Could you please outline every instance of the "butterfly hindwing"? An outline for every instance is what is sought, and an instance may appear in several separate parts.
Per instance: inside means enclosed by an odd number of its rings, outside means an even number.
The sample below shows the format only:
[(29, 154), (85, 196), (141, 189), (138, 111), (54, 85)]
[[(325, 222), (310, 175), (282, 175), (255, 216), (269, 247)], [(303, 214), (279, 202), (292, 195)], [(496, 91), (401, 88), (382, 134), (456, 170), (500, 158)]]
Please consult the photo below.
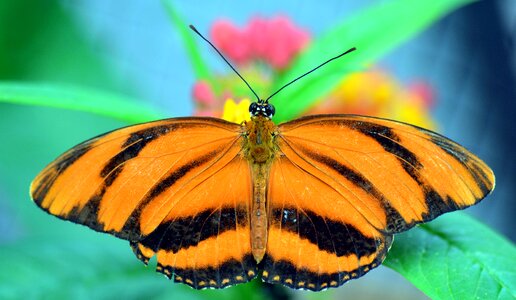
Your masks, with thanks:
[(299, 158), (282, 147), (283, 157), (279, 157), (272, 165), (269, 187), (269, 211), (270, 215), (268, 243), (264, 266), (264, 276), (267, 281), (273, 283), (282, 283), (293, 288), (316, 290), (339, 286), (350, 279), (359, 277), (380, 264), (383, 260), (393, 237), (382, 232), (372, 224), (368, 223), (368, 217), (374, 218), (374, 210), (363, 212), (368, 207), (362, 207), (345, 198), (320, 178), (320, 174), (311, 174), (311, 166), (298, 162)]
[(270, 282), (280, 282), (291, 287), (318, 290), (331, 286), (337, 286), (352, 278), (359, 277), (382, 262), (391, 243), (393, 234), (404, 231), (419, 223), (429, 221), (446, 212), (464, 208), (476, 204), (494, 188), (494, 177), (491, 170), (479, 159), (459, 145), (435, 133), (407, 124), (375, 118), (345, 115), (305, 117), (280, 125), (278, 131), (279, 152), (271, 167), (269, 194), (270, 229), (265, 268), (266, 280)]
[(156, 253), (158, 260), (158, 270), (175, 279), (197, 288), (210, 287), (221, 287), (238, 282), (246, 282), (257, 274), (256, 265), (250, 258), (250, 238), (248, 213), (252, 190), (250, 170), (247, 162), (241, 155), (241, 126), (214, 118), (176, 118), (131, 126), (107, 133), (78, 145), (61, 156), (43, 170), (35, 179), (31, 188), (31, 194), (36, 204), (53, 215), (129, 240), (136, 255), (145, 263)]
[(296, 158), (282, 148), (287, 154), (274, 162), (271, 171), (271, 180), (269, 184), (269, 210), (270, 216), (267, 254), (264, 260), (264, 279), (271, 283), (281, 283), (293, 288), (315, 290), (339, 286), (350, 279), (359, 277), (380, 264), (383, 260), (393, 237), (380, 231), (368, 222), (365, 216), (374, 214), (371, 212), (361, 215), (360, 208), (356, 208), (329, 185), (310, 172), (309, 166), (296, 162)]
[[(215, 287), (219, 288), (248, 281), (255, 277), (257, 273), (257, 266), (252, 258), (250, 244), (249, 204), (251, 196), (249, 167), (247, 162), (238, 156), (216, 172), (195, 185), (184, 197), (184, 201), (178, 200), (177, 205), (156, 229), (139, 241), (139, 249), (148, 249), (157, 254), (158, 270), (170, 277), (174, 276), (174, 281), (185, 283), (195, 288)], [(206, 206), (203, 210), (198, 206), (195, 211), (187, 207), (188, 202)]]

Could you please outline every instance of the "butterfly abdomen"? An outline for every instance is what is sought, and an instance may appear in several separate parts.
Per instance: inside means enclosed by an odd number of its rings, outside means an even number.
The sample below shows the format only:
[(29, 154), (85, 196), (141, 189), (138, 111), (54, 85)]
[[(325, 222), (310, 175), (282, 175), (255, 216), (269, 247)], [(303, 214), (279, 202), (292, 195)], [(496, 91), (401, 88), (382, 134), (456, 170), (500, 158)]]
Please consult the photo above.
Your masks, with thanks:
[(253, 166), (252, 172), (253, 174), (253, 198), (251, 206), (251, 216), (250, 220), (251, 234), (251, 250), (256, 262), (259, 263), (264, 257), (266, 250), (268, 231), (268, 221), (266, 199), (268, 177), (270, 168), (264, 164), (258, 164)]

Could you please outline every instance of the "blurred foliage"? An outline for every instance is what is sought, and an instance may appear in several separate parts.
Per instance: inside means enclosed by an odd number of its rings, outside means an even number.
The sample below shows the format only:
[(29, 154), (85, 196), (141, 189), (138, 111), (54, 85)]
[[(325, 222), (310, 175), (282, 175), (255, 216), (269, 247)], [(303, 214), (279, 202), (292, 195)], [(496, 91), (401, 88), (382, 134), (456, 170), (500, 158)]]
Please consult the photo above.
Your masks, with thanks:
[[(0, 79), (17, 80), (41, 80), (57, 82), (73, 82), (95, 87), (114, 88), (113, 80), (109, 80), (109, 68), (94, 51), (83, 37), (70, 16), (61, 7), (58, 1), (36, 1), (23, 0), (19, 1), (0, 1), (0, 8), (0, 48)], [(123, 87), (126, 93), (129, 87)]]
[[(130, 83), (121, 85), (116, 82), (107, 63), (89, 46), (69, 14), (63, 10), (58, 1), (13, 1), (0, 1), (0, 127), (3, 141), (0, 150), (0, 233), (0, 298), (115, 298), (167, 298), (258, 299), (269, 295), (263, 284), (258, 281), (224, 290), (196, 291), (182, 285), (171, 284), (154, 271), (152, 265), (145, 269), (133, 256), (126, 242), (63, 222), (42, 212), (29, 200), (28, 191), (31, 180), (47, 163), (74, 144), (105, 131), (133, 122), (146, 121), (161, 115), (158, 111), (134, 100)], [(429, 296), (437, 298), (492, 297), (501, 299), (514, 297), (514, 271), (508, 268), (515, 265), (514, 246), (480, 224), (468, 218), (453, 214), (398, 236), (385, 264), (401, 273)], [(367, 49), (367, 42), (378, 38), (377, 34), (382, 33), (381, 43), (374, 43), (374, 56), (367, 50), (358, 63), (363, 64), (376, 58), (454, 8), (466, 2), (457, 1), (436, 1), (433, 10), (421, 5), (410, 20), (419, 24), (407, 33), (400, 27), (393, 31), (369, 30), (376, 36), (361, 36), (361, 48)], [(388, 5), (394, 10), (368, 10), (377, 14), (374, 19), (362, 19), (366, 24), (385, 26), (379, 20), (399, 23), (399, 15), (394, 12), (414, 2), (397, 0)], [(299, 64), (311, 64), (312, 60), (321, 58), (312, 50), (299, 59)], [(200, 63), (196, 68), (199, 76), (210, 76)], [(352, 67), (343, 65), (336, 70), (330, 69), (324, 72), (346, 71)], [(325, 37), (330, 53), (338, 47)], [(289, 93), (307, 93), (300, 85)], [(282, 118), (292, 117), (298, 112), (294, 111)], [(278, 106), (288, 110), (289, 106), (285, 103)], [(53, 107), (68, 108), (59, 111)], [(120, 91), (130, 96), (120, 96)], [(320, 80), (311, 79), (318, 85)], [(326, 291), (322, 296), (332, 295)], [(342, 23), (336, 30), (344, 28)]]

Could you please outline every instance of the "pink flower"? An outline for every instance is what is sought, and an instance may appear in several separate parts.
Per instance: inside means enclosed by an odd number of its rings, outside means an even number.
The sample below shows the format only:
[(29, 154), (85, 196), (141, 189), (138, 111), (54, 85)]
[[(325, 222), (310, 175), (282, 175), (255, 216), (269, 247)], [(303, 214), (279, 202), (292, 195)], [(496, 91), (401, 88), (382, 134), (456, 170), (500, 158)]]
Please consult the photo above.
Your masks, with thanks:
[(211, 87), (208, 82), (202, 80), (195, 83), (192, 92), (194, 100), (200, 104), (206, 105), (210, 105), (214, 104), (215, 100), (215, 95)]
[(233, 61), (239, 64), (245, 64), (251, 59), (251, 53), (249, 40), (245, 30), (241, 30), (235, 26), (228, 20), (221, 19), (216, 21), (213, 25), (211, 31), (211, 39), (216, 47)]
[[(298, 28), (292, 23), (290, 19), (284, 16), (277, 16), (269, 21), (263, 30), (266, 36), (266, 50), (262, 57), (273, 67), (277, 69), (284, 69), (299, 52), (306, 46), (309, 41), (309, 36), (307, 32)], [(258, 46), (255, 43), (253, 49)]]
[(246, 33), (249, 37), (250, 48), (252, 52), (253, 58), (261, 58), (266, 56), (269, 46), (269, 39), (268, 41), (269, 32), (268, 23), (266, 19), (259, 17), (253, 17), (249, 22), (246, 29), (245, 28)]
[(260, 17), (255, 17), (251, 19), (244, 29), (240, 29), (233, 25), (230, 21), (224, 20), (220, 20), (216, 21), (211, 30), (211, 37), (215, 45), (230, 59), (238, 64), (246, 64), (253, 60), (263, 60), (275, 69), (280, 70), (286, 68), (292, 60), (309, 42), (309, 34), (305, 31), (295, 26), (287, 16), (279, 16), (272, 19), (267, 19)]

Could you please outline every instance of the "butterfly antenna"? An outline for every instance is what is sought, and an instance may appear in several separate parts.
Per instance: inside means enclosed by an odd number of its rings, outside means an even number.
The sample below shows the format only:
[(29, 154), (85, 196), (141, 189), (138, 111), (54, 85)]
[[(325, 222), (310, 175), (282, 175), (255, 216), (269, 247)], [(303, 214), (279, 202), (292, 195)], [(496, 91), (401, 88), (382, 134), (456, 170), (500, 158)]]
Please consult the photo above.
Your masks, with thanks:
[(284, 85), (279, 89), (268, 97), (265, 101), (266, 103), (275, 95), (288, 86), (292, 84), (298, 80), (311, 73), (330, 62), (339, 58), (347, 54), (356, 50), (356, 48), (354, 47), (334, 57), (329, 59), (318, 66), (314, 68)]
[(250, 85), (241, 75), (232, 65), (216, 47), (196, 29), (193, 25), (189, 25), (190, 29), (191, 29), (196, 33), (214, 49), (222, 58), (231, 68), (243, 81), (248, 87), (251, 91), (256, 97), (258, 102), (262, 102), (262, 101), (255, 91), (254, 91)]

